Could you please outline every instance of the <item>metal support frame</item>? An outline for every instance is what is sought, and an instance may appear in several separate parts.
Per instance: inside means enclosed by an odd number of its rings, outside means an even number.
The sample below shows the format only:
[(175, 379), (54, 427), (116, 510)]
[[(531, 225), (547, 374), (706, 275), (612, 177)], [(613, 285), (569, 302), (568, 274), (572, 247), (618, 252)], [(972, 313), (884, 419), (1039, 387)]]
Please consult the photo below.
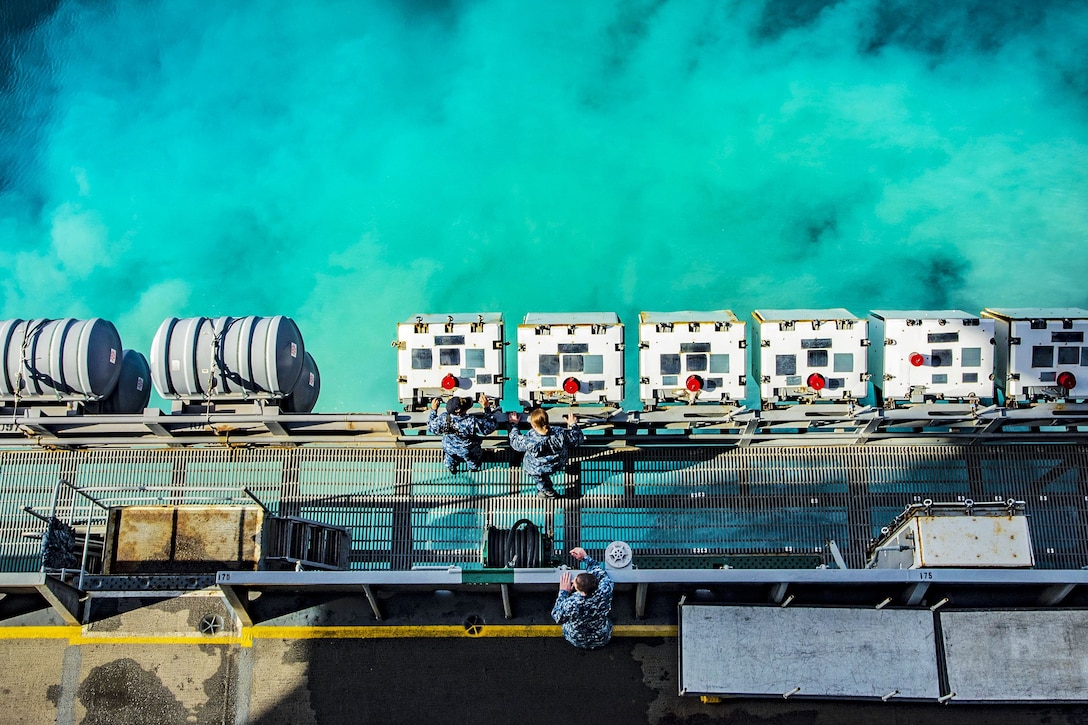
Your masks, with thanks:
[[(964, 403), (927, 403), (884, 409), (832, 403), (790, 404), (762, 411), (693, 405), (671, 406), (644, 412), (580, 407), (575, 409), (587, 430), (627, 438), (632, 445), (676, 444), (681, 441), (709, 445), (747, 446), (754, 444), (855, 444), (920, 440), (964, 442), (1088, 440), (1088, 403), (1040, 403), (1017, 408), (985, 407)], [(253, 406), (234, 411), (178, 412), (167, 415), (151, 408), (140, 414), (103, 417), (92, 414), (71, 415), (42, 409), (0, 409), (11, 413), (12, 424), (0, 430), (0, 446), (32, 447), (49, 446), (130, 446), (135, 444), (188, 445), (252, 445), (359, 444), (377, 447), (397, 447), (425, 442), (426, 413), (348, 414), (284, 414), (276, 407)], [(634, 435), (636, 429), (650, 434)]]
[(635, 615), (637, 619), (645, 619), (646, 604), (649, 585), (643, 582), (639, 582), (636, 586), (635, 607)]
[(840, 550), (835, 540), (828, 540), (828, 547), (836, 566), (840, 569), (847, 569), (847, 566)]
[[(947, 594), (956, 593), (956, 604), (967, 600), (962, 593), (977, 590), (996, 591), (995, 605), (1022, 607), (1024, 599), (1056, 607), (1077, 587), (1088, 584), (1088, 570), (927, 569), (921, 570), (831, 569), (795, 570), (761, 569), (609, 569), (619, 596), (633, 591), (635, 618), (645, 618), (649, 587), (681, 593), (700, 588), (723, 587), (733, 595), (754, 604), (771, 602), (786, 607), (812, 588), (819, 589), (828, 601), (856, 604), (860, 592), (873, 604), (889, 599), (917, 608), (927, 593), (936, 590), (944, 608), (953, 606)], [(219, 572), (217, 584), (243, 624), (253, 624), (247, 605), (249, 592), (289, 592), (297, 594), (363, 591), (378, 622), (382, 620), (373, 588), (381, 587), (383, 591), (440, 589), (476, 591), (481, 579), (473, 571), (452, 567), (406, 571)], [(563, 570), (555, 568), (514, 569), (507, 580), (499, 582), (506, 619), (514, 619), (512, 600), (517, 589), (540, 592), (554, 588)]]
[(362, 588), (374, 615), (376, 620), (381, 621), (382, 617), (377, 600), (373, 592), (372, 587), (368, 584), (363, 584)]
[(500, 583), (504, 615), (506, 619), (514, 619), (511, 601), (510, 585), (506, 583)]
[(28, 610), (51, 608), (67, 625), (77, 625), (81, 623), (80, 617), (82, 596), (81, 591), (57, 578), (42, 572), (20, 574), (0, 574), (0, 596), (5, 606), (9, 606), (17, 599), (25, 599)]
[(1073, 583), (1066, 583), (1068, 584), (1054, 585), (1048, 587), (1041, 593), (1038, 601), (1041, 606), (1057, 606), (1072, 592), (1077, 585)]
[[(266, 571), (246, 572), (224, 571), (216, 574), (216, 583), (227, 603), (243, 627), (256, 624), (248, 605), (250, 592), (289, 592), (304, 595), (309, 592), (322, 592), (337, 591), (347, 595), (363, 593), (376, 621), (384, 621), (375, 591), (380, 588), (385, 592), (407, 589), (433, 590), (457, 588), (463, 584), (462, 571), (458, 566), (449, 568), (408, 571), (357, 572), (343, 571), (306, 571), (276, 572)], [(306, 608), (300, 604), (299, 609)]]
[(904, 592), (903, 597), (904, 603), (908, 606), (918, 606), (921, 602), (929, 588), (930, 584), (922, 582), (909, 585)]
[(221, 572), (216, 579), (221, 592), (229, 607), (240, 624), (245, 627), (253, 626), (254, 622), (246, 606), (245, 600), (248, 595), (247, 590), (240, 590), (229, 584), (224, 582), (223, 575)]

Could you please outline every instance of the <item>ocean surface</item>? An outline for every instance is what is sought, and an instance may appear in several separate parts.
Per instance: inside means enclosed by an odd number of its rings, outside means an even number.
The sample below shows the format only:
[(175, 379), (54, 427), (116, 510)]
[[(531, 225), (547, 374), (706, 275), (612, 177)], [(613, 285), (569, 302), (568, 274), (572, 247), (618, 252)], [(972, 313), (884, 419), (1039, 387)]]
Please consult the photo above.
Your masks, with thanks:
[(0, 4), (0, 319), (68, 316), (112, 319), (126, 346), (148, 353), (154, 332), (166, 317), (285, 314), (295, 319), (322, 372), (318, 412), (396, 409), (395, 325), (417, 313), (502, 312), (512, 329), (527, 312), (615, 311), (634, 340), (638, 311), (730, 309), (744, 319), (757, 308), (845, 307), (860, 315), (878, 308), (918, 309), (1088, 305), (1088, 4), (1058, 1), (700, 0), (531, 3), (490, 0), (233, 0), (212, 6), (193, 0), (3, 0)]

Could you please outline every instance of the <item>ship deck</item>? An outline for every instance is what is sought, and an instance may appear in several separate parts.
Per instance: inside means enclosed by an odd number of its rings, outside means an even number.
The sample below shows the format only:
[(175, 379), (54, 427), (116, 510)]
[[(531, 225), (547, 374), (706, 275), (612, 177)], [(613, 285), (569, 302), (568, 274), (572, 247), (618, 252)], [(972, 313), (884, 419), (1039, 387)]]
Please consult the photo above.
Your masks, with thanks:
[[(133, 577), (122, 583), (91, 579), (69, 622), (56, 606), (35, 609), (23, 594), (42, 589), (26, 580), (0, 600), (0, 646), (8, 682), (0, 703), (24, 722), (354, 722), (362, 718), (393, 722), (479, 719), (550, 723), (584, 700), (584, 716), (635, 722), (839, 721), (854, 717), (966, 724), (984, 716), (999, 722), (1078, 722), (1088, 714), (1082, 704), (1023, 704), (1003, 707), (894, 701), (826, 702), (745, 698), (714, 702), (678, 696), (677, 605), (682, 596), (709, 603), (819, 604), (825, 591), (841, 589), (846, 604), (873, 607), (894, 594), (893, 608), (915, 608), (978, 591), (1001, 597), (1024, 586), (1025, 606), (1083, 608), (1088, 548), (1088, 449), (1080, 440), (1021, 444), (703, 445), (592, 436), (557, 481), (562, 499), (538, 499), (504, 446), (488, 446), (483, 472), (449, 475), (435, 440), (410, 440), (401, 445), (224, 445), (41, 447), (0, 450), (0, 556), (5, 576), (37, 577), (42, 524), (22, 507), (84, 523), (102, 505), (166, 503), (253, 503), (247, 490), (272, 511), (346, 527), (352, 536), (350, 573), (250, 572), (227, 577)], [(880, 581), (862, 569), (870, 540), (908, 505), (928, 500), (945, 502), (1025, 500), (1032, 535), (1035, 570), (938, 575), (927, 593), (895, 571)], [(633, 546), (635, 569), (617, 573), (616, 638), (605, 650), (586, 653), (569, 648), (547, 616), (555, 594), (555, 570), (495, 576), (480, 563), (485, 526), (506, 527), (527, 517), (553, 534), (558, 553), (580, 544), (599, 556), (608, 543), (619, 539)], [(829, 542), (835, 541), (849, 569), (835, 569)]]
[[(843, 445), (723, 447), (691, 445), (637, 447), (626, 441), (591, 437), (555, 482), (564, 495), (556, 500), (537, 498), (507, 448), (488, 449), (482, 472), (451, 475), (443, 466), (437, 444), (398, 448), (348, 446), (35, 449), (0, 451), (0, 572), (37, 571), (40, 541), (25, 536), (45, 529), (24, 507), (49, 515), (61, 479), (107, 506), (165, 503), (252, 503), (246, 489), (271, 511), (345, 527), (351, 531), (351, 569), (407, 570), (420, 566), (480, 567), (484, 528), (506, 528), (525, 517), (552, 534), (559, 552), (578, 545), (600, 554), (611, 541), (627, 541), (640, 568), (684, 566), (762, 568), (776, 557), (787, 567), (805, 567), (813, 557), (830, 564), (829, 541), (835, 541), (850, 569), (864, 566), (868, 544), (907, 506), (926, 501), (963, 502), (1025, 501), (1030, 523), (1036, 569), (1080, 569), (1088, 564), (1088, 446), (1078, 443), (1003, 445)], [(84, 497), (63, 486), (56, 504), (57, 517), (67, 520), (96, 515)]]

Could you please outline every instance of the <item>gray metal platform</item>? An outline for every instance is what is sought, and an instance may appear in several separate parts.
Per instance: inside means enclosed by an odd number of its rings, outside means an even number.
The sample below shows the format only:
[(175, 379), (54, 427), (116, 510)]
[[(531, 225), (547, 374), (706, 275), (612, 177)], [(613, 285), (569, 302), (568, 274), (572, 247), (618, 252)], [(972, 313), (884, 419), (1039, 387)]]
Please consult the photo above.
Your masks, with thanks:
[(1085, 651), (1088, 610), (997, 609), (984, 611), (911, 609), (901, 610), (824, 607), (729, 606), (681, 603), (679, 618), (680, 694), (815, 698), (925, 699), (971, 703), (1088, 702), (1088, 655)]
[[(274, 512), (346, 527), (352, 532), (352, 569), (408, 570), (417, 565), (479, 567), (483, 529), (490, 524), (502, 528), (525, 516), (554, 533), (557, 550), (580, 545), (600, 554), (610, 541), (625, 540), (634, 548), (636, 567), (642, 558), (706, 558), (717, 554), (804, 555), (828, 558), (827, 541), (835, 539), (850, 567), (863, 566), (869, 541), (907, 505), (930, 499), (937, 501), (1026, 501), (1037, 569), (1078, 569), (1088, 564), (1088, 446), (1078, 444), (712, 447), (695, 445), (640, 447), (597, 438), (583, 446), (556, 484), (567, 496), (552, 501), (537, 498), (508, 449), (487, 450), (481, 473), (452, 475), (444, 469), (436, 442), (427, 447), (367, 448), (354, 446), (117, 448), (0, 450), (0, 572), (37, 571), (40, 541), (23, 536), (40, 534), (45, 525), (22, 510), (25, 505), (48, 513), (58, 479), (70, 481), (109, 505), (165, 503), (249, 503), (242, 489), (249, 488)], [(76, 521), (95, 512), (79, 497), (68, 494), (59, 501), (59, 513)]]
[(1088, 701), (1088, 610), (1055, 610), (1051, 611), (950, 611), (941, 614), (943, 641), (948, 673), (948, 684), (957, 701), (979, 702)]
[(927, 610), (894, 610), (823, 608), (743, 607), (702, 605), (680, 606), (680, 695), (704, 694), (750, 696), (935, 699), (940, 697), (932, 613)]
[[(645, 411), (589, 406), (548, 408), (551, 421), (558, 423), (564, 413), (575, 413), (589, 434), (619, 439), (637, 436), (641, 445), (670, 445), (678, 439), (705, 445), (772, 445), (912, 444), (917, 441), (969, 444), (1088, 441), (1088, 404), (1081, 402), (1045, 402), (1008, 408), (974, 403), (930, 402), (889, 409), (847, 403), (787, 404), (766, 410), (714, 405), (680, 405)], [(31, 442), (49, 446), (248, 445), (352, 445), (398, 447), (418, 442), (426, 431), (426, 412), (303, 414), (286, 413), (264, 400), (185, 405), (168, 415), (155, 408), (128, 415), (92, 415), (62, 405), (31, 408), (0, 407), (0, 446), (24, 446)], [(495, 413), (501, 429), (505, 427), (505, 414)]]

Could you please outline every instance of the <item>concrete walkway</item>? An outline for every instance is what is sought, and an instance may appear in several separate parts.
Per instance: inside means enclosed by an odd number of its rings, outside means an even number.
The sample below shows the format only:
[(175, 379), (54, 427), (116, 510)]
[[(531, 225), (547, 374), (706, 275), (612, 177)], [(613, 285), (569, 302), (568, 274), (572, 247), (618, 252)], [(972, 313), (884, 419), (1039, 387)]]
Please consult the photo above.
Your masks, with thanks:
[(563, 642), (554, 627), (528, 626), (517, 636), (474, 636), (447, 631), (448, 636), (434, 637), (423, 627), (413, 636), (391, 638), (352, 634), (353, 630), (300, 626), (295, 637), (255, 636), (231, 627), (210, 636), (197, 631), (206, 616), (228, 612), (214, 593), (156, 601), (115, 599), (112, 614), (83, 627), (6, 627), (0, 630), (0, 723), (168, 724), (173, 723), (287, 723), (329, 725), (337, 723), (514, 723), (530, 725), (582, 719), (596, 723), (683, 723), (696, 724), (869, 722), (956, 725), (1050, 722), (1054, 725), (1082, 723), (1088, 718), (1088, 706), (987, 707), (896, 702), (832, 702), (793, 700), (735, 700), (713, 703), (677, 696), (677, 642), (674, 637), (620, 636), (602, 650), (582, 653)]

